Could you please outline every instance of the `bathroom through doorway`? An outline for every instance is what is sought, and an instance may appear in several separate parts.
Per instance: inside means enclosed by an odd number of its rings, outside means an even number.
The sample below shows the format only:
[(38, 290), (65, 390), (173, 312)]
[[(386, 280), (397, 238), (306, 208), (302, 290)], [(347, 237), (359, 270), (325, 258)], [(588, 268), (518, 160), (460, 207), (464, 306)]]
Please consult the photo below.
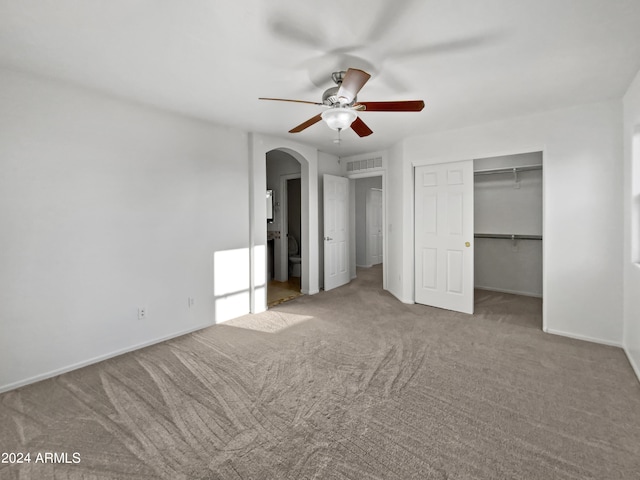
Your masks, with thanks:
[(301, 165), (299, 161), (287, 153), (275, 150), (267, 153), (267, 189), (273, 191), (273, 214), (272, 221), (267, 224), (267, 307), (271, 307), (302, 295), (303, 257), (303, 245), (302, 178)]

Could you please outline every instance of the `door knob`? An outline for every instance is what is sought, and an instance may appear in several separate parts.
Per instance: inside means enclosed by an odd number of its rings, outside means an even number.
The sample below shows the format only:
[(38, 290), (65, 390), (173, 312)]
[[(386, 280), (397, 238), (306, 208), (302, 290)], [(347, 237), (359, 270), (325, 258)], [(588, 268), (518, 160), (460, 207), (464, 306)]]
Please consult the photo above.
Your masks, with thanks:
[(465, 242), (465, 247), (470, 247), (471, 246), (470, 242)]

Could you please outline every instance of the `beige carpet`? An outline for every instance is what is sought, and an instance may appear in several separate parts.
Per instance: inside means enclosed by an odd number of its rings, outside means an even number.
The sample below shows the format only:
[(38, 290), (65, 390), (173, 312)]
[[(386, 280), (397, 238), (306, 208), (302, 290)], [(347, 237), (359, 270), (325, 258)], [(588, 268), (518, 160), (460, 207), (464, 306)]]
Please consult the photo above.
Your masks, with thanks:
[(1, 479), (382, 479), (598, 479), (640, 479), (640, 386), (621, 350), (545, 334), (540, 331), (540, 300), (478, 291), (477, 315), (468, 316), (417, 305), (404, 305), (379, 288), (379, 269), (359, 270), (359, 279), (346, 287), (312, 296), (304, 296), (259, 315), (245, 317), (27, 387), (0, 395), (0, 452), (63, 452), (80, 454), (80, 464), (0, 464)]

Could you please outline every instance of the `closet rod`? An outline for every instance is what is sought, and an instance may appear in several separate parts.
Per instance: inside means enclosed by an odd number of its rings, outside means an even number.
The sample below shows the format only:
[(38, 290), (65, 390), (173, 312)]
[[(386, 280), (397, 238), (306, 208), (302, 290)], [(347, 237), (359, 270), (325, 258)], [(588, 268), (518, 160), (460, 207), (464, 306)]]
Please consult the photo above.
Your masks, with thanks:
[(543, 166), (541, 165), (531, 165), (529, 166), (510, 167), (491, 169), (474, 171), (474, 175), (487, 175), (491, 174), (514, 173), (518, 173), (524, 171), (542, 170)]
[(507, 234), (486, 234), (478, 233), (474, 234), (474, 238), (492, 238), (499, 239), (520, 240), (542, 240), (542, 235), (529, 235)]

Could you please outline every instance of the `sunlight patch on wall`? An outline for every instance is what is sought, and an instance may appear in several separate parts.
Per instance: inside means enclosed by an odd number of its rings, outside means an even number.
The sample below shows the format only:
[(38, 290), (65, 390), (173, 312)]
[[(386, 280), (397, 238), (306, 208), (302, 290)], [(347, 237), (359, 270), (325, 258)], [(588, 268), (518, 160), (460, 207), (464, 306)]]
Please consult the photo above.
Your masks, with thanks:
[(249, 313), (250, 297), (249, 264), (249, 252), (248, 248), (238, 249), (214, 252), (213, 263), (213, 287), (215, 319), (215, 323), (219, 323)]

